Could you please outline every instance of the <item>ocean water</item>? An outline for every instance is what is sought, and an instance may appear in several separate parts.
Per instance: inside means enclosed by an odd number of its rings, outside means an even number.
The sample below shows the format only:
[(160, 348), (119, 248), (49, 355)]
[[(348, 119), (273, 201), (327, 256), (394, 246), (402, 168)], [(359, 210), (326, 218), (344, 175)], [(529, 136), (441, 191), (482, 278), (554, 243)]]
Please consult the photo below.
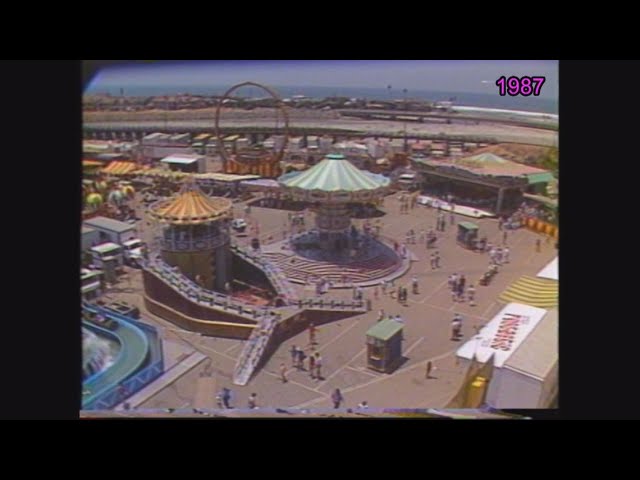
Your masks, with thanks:
[[(529, 96), (503, 97), (498, 94), (498, 86), (494, 91), (487, 93), (443, 92), (426, 90), (408, 90), (406, 98), (436, 101), (446, 101), (454, 99), (454, 105), (535, 112), (558, 114), (558, 100), (550, 98)], [(404, 94), (401, 90), (382, 88), (328, 87), (283, 86), (272, 86), (283, 99), (295, 95), (303, 95), (313, 98), (323, 98), (331, 96), (338, 96), (354, 98), (364, 98), (374, 100), (404, 100)], [(188, 85), (148, 86), (109, 86), (93, 85), (84, 92), (88, 94), (108, 93), (112, 95), (139, 96), (150, 96), (173, 95), (184, 93), (199, 95), (221, 95), (232, 86)], [(245, 87), (236, 91), (235, 94), (253, 98), (267, 97), (267, 93), (257, 87)]]

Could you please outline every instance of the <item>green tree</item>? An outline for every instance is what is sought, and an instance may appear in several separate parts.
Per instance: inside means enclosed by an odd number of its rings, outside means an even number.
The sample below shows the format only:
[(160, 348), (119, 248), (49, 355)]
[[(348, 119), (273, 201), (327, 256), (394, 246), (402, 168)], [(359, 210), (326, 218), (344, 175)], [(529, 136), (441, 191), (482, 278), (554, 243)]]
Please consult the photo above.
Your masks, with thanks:
[(558, 176), (559, 154), (558, 149), (554, 147), (549, 148), (540, 161), (540, 166), (545, 169), (551, 171), (556, 178)]

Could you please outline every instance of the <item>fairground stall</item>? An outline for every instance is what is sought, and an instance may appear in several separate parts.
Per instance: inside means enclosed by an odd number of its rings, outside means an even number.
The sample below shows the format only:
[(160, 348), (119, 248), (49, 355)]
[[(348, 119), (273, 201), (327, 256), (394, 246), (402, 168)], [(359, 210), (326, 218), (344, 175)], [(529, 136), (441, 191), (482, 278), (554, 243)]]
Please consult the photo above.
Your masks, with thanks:
[[(496, 408), (550, 408), (556, 402), (558, 389), (558, 310), (546, 310), (522, 304), (510, 303), (472, 338), (459, 348), (456, 354), (458, 361), (468, 369), (468, 375), (461, 388), (468, 403), (486, 404)], [(460, 406), (475, 407), (480, 406), (467, 404)]]

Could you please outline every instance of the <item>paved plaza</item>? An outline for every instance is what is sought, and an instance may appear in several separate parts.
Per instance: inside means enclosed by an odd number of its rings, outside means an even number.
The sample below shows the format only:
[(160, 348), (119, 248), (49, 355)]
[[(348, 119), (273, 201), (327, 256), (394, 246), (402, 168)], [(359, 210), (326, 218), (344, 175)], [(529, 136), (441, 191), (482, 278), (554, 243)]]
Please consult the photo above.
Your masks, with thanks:
[[(312, 379), (307, 371), (293, 369), (289, 351), (294, 344), (310, 353), (309, 337), (306, 331), (284, 342), (244, 388), (232, 384), (232, 374), (244, 341), (208, 337), (181, 330), (173, 324), (146, 311), (143, 304), (141, 271), (130, 269), (117, 285), (106, 293), (106, 299), (121, 299), (140, 307), (143, 320), (158, 326), (166, 348), (177, 345), (208, 357), (190, 366), (181, 376), (161, 377), (158, 381), (167, 383), (157, 393), (132, 406), (139, 408), (201, 408), (214, 407), (213, 393), (227, 386), (233, 393), (231, 405), (245, 408), (250, 394), (256, 392), (258, 406), (273, 408), (311, 407), (326, 408), (332, 407), (331, 392), (339, 387), (344, 397), (343, 407), (354, 408), (365, 399), (372, 408), (406, 407), (419, 408), (443, 408), (458, 390), (464, 371), (455, 362), (455, 350), (493, 317), (503, 306), (498, 300), (499, 295), (523, 274), (533, 276), (558, 254), (553, 242), (542, 240), (541, 252), (534, 247), (539, 235), (524, 229), (508, 232), (507, 244), (510, 249), (510, 263), (503, 265), (488, 286), (479, 286), (478, 281), (489, 265), (489, 255), (468, 250), (456, 244), (457, 222), (470, 220), (480, 226), (480, 236), (486, 236), (493, 245), (502, 244), (503, 232), (499, 230), (497, 219), (472, 219), (455, 214), (452, 225), (448, 213), (445, 233), (440, 232), (436, 248), (428, 250), (419, 239), (420, 230), (435, 229), (437, 213), (434, 209), (419, 205), (402, 215), (397, 194), (384, 199), (381, 235), (403, 244), (407, 230), (414, 229), (418, 244), (407, 246), (415, 258), (408, 272), (396, 280), (396, 285), (405, 285), (410, 293), (406, 306), (379, 291), (379, 299), (374, 299), (374, 287), (365, 287), (365, 297), (373, 301), (371, 312), (319, 326), (316, 347), (323, 359), (323, 380)], [(380, 308), (387, 314), (400, 314), (404, 320), (403, 363), (391, 374), (378, 373), (366, 368), (366, 331), (377, 322)], [(281, 241), (285, 233), (289, 211), (252, 206), (250, 214), (244, 214), (245, 203), (235, 203), (234, 216), (259, 225), (259, 235), (263, 243)], [(453, 273), (465, 274), (467, 287), (472, 283), (476, 288), (476, 305), (453, 302), (448, 285), (448, 277)], [(451, 322), (455, 313), (463, 315), (462, 339), (451, 341)], [(141, 239), (151, 242), (154, 227), (143, 220), (139, 225)], [(428, 256), (436, 250), (441, 254), (441, 269), (432, 270)], [(330, 290), (332, 298), (351, 298), (351, 289)], [(283, 383), (280, 378), (280, 366), (283, 362), (287, 365), (289, 382)], [(425, 378), (427, 361), (432, 361), (435, 368), (430, 379)], [(419, 293), (412, 294), (411, 280), (414, 275), (419, 281)], [(237, 243), (245, 246), (253, 235), (236, 236)], [(305, 223), (311, 226), (314, 216), (308, 212)], [(360, 228), (364, 221), (356, 219), (352, 222)], [(142, 214), (143, 206), (136, 208)]]

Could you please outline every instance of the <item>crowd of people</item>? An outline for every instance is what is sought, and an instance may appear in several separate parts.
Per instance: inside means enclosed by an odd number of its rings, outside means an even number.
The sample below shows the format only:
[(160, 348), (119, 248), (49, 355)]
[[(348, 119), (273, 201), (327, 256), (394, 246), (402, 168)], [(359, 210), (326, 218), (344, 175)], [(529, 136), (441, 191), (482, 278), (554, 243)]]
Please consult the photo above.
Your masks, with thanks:
[(549, 222), (553, 221), (553, 214), (543, 207), (524, 202), (523, 202), (518, 209), (509, 216), (508, 217), (499, 219), (499, 228), (502, 229), (512, 230), (520, 228), (524, 226), (524, 222), (529, 218), (533, 218)]

